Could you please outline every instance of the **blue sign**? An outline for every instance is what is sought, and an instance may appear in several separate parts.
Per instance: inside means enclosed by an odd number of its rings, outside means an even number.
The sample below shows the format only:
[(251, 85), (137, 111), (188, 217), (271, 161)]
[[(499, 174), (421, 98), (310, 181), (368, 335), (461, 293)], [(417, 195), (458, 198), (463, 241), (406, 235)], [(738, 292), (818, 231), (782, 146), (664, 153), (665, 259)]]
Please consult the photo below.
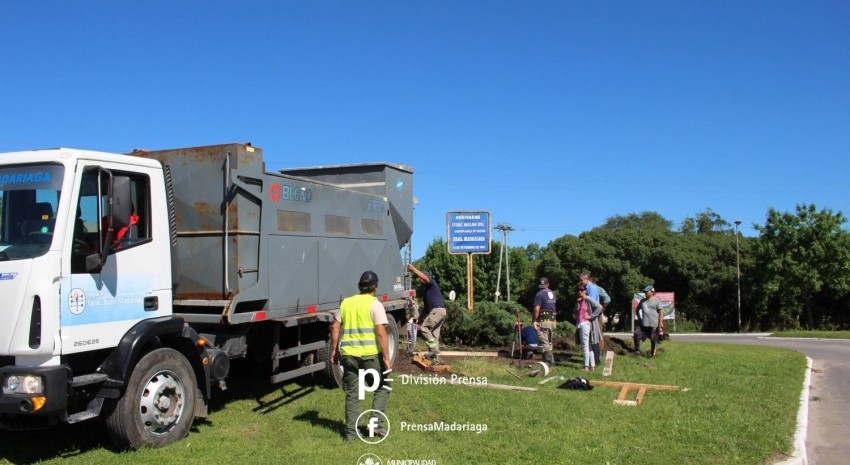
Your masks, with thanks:
[(489, 254), (491, 250), (491, 238), (490, 213), (482, 211), (453, 211), (447, 213), (448, 248), (450, 254)]

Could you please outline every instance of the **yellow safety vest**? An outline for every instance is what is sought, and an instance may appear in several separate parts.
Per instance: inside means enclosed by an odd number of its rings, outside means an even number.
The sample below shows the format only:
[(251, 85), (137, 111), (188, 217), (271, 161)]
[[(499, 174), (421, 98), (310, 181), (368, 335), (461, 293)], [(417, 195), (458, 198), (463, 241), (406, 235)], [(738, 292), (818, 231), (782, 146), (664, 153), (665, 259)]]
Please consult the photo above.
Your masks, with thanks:
[(340, 309), (342, 324), (342, 336), (340, 345), (341, 355), (361, 357), (372, 356), (379, 354), (375, 331), (375, 325), (371, 317), (371, 303), (377, 298), (370, 294), (360, 294), (343, 300)]

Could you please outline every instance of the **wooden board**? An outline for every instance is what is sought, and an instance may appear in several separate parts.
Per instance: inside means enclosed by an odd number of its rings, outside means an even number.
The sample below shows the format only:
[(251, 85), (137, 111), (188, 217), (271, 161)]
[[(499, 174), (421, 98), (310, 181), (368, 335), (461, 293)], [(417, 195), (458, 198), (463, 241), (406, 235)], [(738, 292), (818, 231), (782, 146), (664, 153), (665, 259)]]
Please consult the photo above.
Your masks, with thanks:
[(610, 387), (622, 387), (627, 386), (636, 388), (645, 387), (649, 389), (656, 390), (680, 390), (679, 386), (665, 385), (660, 385), (637, 383), (624, 382), (608, 381), (599, 381), (595, 380), (592, 382), (593, 386)]
[(430, 360), (420, 355), (413, 355), (412, 359), (412, 363), (427, 371), (440, 372), (450, 372), (451, 370), (450, 365), (433, 365)]
[(497, 352), (478, 352), (456, 351), (443, 351), (439, 353), (442, 356), (471, 356), (492, 357), (496, 357), (500, 354)]
[[(664, 385), (657, 385), (637, 383), (606, 381), (593, 381), (591, 385), (602, 387), (617, 387), (621, 388), (619, 395), (613, 402), (615, 405), (632, 406), (639, 406), (649, 390), (680, 390), (678, 386)], [(637, 389), (636, 400), (627, 400), (629, 392), (633, 389)]]
[(477, 387), (494, 389), (503, 390), (513, 390), (531, 392), (536, 392), (537, 388), (528, 387), (522, 386), (518, 386), (498, 384), (465, 384), (453, 382), (452, 385), (462, 385), (472, 387)]
[(613, 368), (614, 356), (614, 351), (606, 351), (605, 362), (603, 372), (603, 376), (610, 376), (612, 372)]

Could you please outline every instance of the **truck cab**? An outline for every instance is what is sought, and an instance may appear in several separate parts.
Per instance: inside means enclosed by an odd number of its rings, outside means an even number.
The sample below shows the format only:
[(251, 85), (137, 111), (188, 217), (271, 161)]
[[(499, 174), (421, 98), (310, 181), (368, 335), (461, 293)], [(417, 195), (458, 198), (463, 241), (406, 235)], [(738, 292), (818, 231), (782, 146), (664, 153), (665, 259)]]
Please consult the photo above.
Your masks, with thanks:
[[(142, 335), (140, 340), (128, 341), (127, 335), (143, 321), (164, 322), (172, 320), (169, 232), (161, 165), (155, 161), (88, 151), (57, 149), (6, 154), (0, 159), (0, 290), (4, 298), (0, 311), (7, 324), (0, 326), (0, 425), (17, 429), (49, 426), (59, 421), (73, 422), (99, 415), (105, 399), (118, 398), (130, 372), (116, 354), (123, 345), (136, 345), (154, 336)], [(188, 395), (194, 396), (196, 389), (192, 385)]]

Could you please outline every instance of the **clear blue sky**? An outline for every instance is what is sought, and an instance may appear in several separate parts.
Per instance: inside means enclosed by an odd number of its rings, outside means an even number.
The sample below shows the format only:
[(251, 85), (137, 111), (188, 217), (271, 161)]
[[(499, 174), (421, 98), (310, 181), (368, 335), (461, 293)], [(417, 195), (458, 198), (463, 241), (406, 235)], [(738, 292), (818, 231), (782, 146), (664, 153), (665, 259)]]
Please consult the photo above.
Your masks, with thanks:
[(415, 258), (437, 237), (445, 237), (448, 210), (489, 210), (494, 221), (513, 224), (510, 245), (545, 244), (559, 236), (587, 231), (614, 215), (653, 210), (678, 223), (710, 206), (726, 220), (742, 219), (742, 232), (754, 236), (753, 223), (763, 224), (769, 207), (789, 212), (800, 202), (850, 213), (850, 1), (634, 1), (612, 2), (546, 1), (154, 1), (134, 2), (61, 0), (0, 2), (0, 151), (64, 146), (118, 152), (249, 141), (265, 150), (268, 169), (379, 161), (410, 164), (415, 170)]

